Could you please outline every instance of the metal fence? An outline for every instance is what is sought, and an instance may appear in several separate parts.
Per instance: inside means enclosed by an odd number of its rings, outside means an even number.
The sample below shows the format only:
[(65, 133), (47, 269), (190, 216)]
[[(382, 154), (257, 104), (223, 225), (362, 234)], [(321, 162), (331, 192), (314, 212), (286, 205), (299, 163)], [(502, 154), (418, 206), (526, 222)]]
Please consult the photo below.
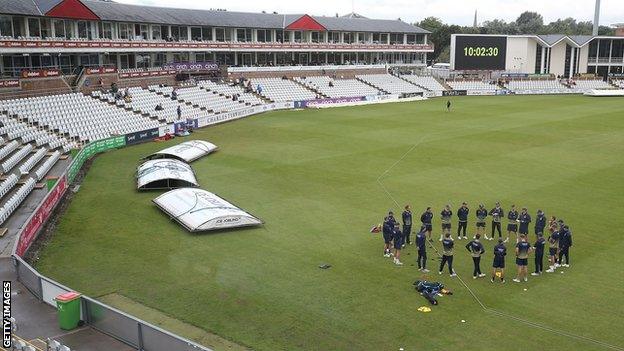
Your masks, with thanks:
[[(86, 296), (81, 296), (81, 319), (92, 328), (110, 336), (138, 350), (145, 351), (213, 351), (208, 348), (176, 335)], [(43, 276), (17, 255), (13, 255), (14, 263), (18, 280), (34, 295), (41, 301), (55, 307), (54, 297), (73, 290), (55, 281)]]

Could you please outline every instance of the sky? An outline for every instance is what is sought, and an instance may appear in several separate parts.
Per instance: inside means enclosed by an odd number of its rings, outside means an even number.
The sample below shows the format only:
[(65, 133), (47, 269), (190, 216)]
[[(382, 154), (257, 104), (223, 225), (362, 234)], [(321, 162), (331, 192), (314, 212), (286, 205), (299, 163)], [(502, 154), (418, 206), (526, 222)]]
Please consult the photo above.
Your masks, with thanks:
[[(226, 1), (202, 0), (114, 0), (123, 3), (199, 9), (222, 8), (232, 11), (261, 12), (261, 11), (296, 14), (306, 14), (333, 16), (337, 13), (341, 15), (354, 11), (366, 17), (384, 19), (401, 19), (409, 23), (416, 22), (428, 16), (435, 16), (450, 24), (472, 25), (475, 11), (477, 9), (479, 23), (494, 19), (503, 19), (509, 22), (514, 20), (523, 12), (529, 10), (542, 14), (546, 23), (561, 18), (572, 17), (580, 21), (593, 21), (595, 0), (316, 0), (312, 1), (292, 0), (271, 0), (267, 1), (247, 0), (230, 0)], [(601, 0), (600, 25), (624, 23), (624, 0)]]

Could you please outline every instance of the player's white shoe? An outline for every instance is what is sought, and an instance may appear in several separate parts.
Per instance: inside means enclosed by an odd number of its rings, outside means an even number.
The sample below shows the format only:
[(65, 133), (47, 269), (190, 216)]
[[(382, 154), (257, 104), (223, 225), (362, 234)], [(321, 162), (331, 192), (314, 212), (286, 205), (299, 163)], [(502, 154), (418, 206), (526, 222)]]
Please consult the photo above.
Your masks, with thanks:
[(451, 275), (450, 273), (450, 277), (455, 277), (458, 275), (456, 273), (452, 273)]
[(439, 271), (439, 275), (442, 275), (442, 271)]
[(514, 282), (519, 283), (521, 282), (519, 279), (515, 278), (511, 280)]
[(528, 278), (526, 276), (524, 279), (524, 282), (528, 282)]
[(395, 259), (394, 264), (400, 266), (404, 264), (397, 259)]
[(473, 276), (473, 280), (474, 278), (476, 281), (477, 277), (478, 276)]
[(560, 267), (561, 265), (557, 263), (555, 263), (554, 266), (556, 268)]
[(541, 273), (532, 272), (531, 275), (534, 276), (539, 276), (540, 274)]
[(555, 272), (554, 268), (551, 267), (551, 268), (545, 271), (548, 273), (554, 273)]
[(431, 271), (427, 269), (422, 269), (421, 272), (425, 273), (429, 273)]
[(569, 268), (571, 266), (568, 264), (564, 264), (563, 267)]
[(486, 276), (487, 275), (482, 273), (477, 276), (481, 278)]

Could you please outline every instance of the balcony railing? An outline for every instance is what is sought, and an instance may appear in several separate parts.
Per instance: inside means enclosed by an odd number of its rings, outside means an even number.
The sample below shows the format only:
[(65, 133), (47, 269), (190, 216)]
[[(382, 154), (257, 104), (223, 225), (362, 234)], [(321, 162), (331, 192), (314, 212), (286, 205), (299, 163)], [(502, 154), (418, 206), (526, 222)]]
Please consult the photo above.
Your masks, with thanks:
[(350, 44), (344, 43), (302, 43), (288, 42), (284, 43), (278, 42), (228, 42), (206, 41), (184, 41), (176, 42), (161, 40), (127, 40), (95, 39), (91, 40), (81, 39), (60, 40), (60, 39), (46, 40), (30, 38), (14, 39), (0, 38), (0, 49), (51, 49), (62, 50), (95, 49), (118, 50), (137, 49), (142, 50), (146, 49), (159, 50), (198, 50), (237, 51), (247, 50), (251, 51), (290, 50), (300, 51), (304, 50), (317, 51), (363, 51), (372, 50), (433, 52), (434, 48), (432, 44), (391, 44), (357, 43)]
[(622, 57), (610, 57), (612, 58), (604, 57), (597, 57), (599, 58), (593, 57), (589, 57), (588, 60), (588, 64), (597, 63), (610, 64), (608, 63), (617, 64), (623, 64), (624, 62), (624, 58)]

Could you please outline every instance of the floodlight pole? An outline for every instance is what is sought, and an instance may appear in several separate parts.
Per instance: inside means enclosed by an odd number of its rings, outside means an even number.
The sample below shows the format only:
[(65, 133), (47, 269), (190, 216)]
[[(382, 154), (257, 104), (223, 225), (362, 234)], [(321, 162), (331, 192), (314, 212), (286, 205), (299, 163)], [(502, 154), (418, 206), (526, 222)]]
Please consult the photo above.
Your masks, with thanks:
[(597, 37), (599, 28), (600, 6), (600, 0), (596, 0), (595, 5), (595, 11), (593, 25), (593, 30), (592, 35)]

